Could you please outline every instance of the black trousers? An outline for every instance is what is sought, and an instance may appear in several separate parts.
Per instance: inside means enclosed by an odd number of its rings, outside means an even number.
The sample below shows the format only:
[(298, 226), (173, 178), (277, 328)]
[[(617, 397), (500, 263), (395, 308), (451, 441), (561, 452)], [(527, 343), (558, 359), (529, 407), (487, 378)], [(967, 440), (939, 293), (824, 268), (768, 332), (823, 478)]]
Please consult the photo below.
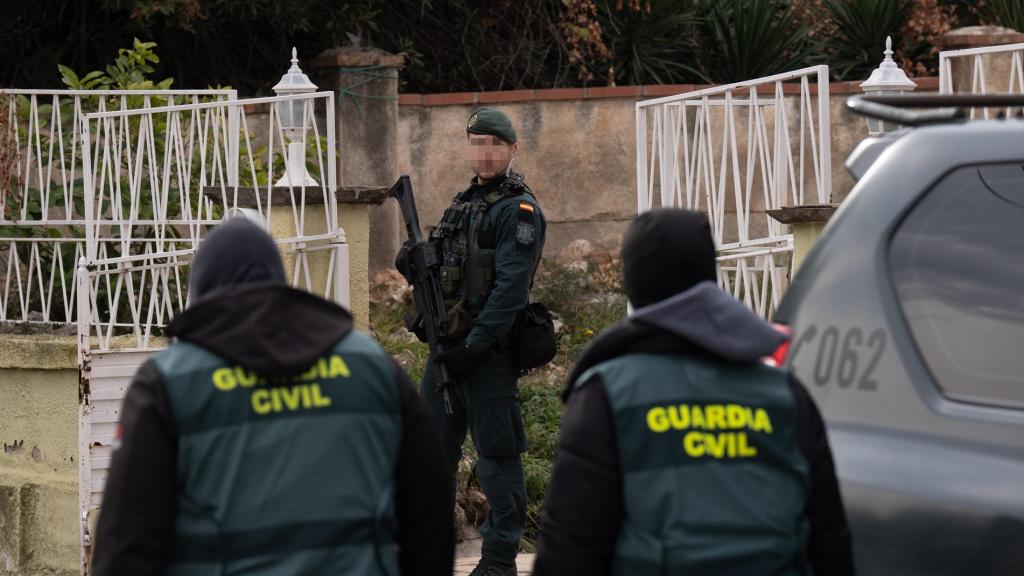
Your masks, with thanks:
[(451, 466), (450, 474), (454, 483), (458, 463), (462, 456), (462, 447), (468, 429), (478, 456), (475, 468), (477, 479), (492, 508), (481, 529), (483, 558), (509, 563), (515, 562), (525, 525), (527, 510), (525, 481), (521, 455), (527, 447), (517, 387), (518, 371), (509, 348), (488, 351), (478, 366), (469, 373), (457, 376), (459, 386), (452, 393), (453, 415), (444, 414), (440, 393), (436, 389), (432, 362), (428, 362), (420, 392), (433, 411)]

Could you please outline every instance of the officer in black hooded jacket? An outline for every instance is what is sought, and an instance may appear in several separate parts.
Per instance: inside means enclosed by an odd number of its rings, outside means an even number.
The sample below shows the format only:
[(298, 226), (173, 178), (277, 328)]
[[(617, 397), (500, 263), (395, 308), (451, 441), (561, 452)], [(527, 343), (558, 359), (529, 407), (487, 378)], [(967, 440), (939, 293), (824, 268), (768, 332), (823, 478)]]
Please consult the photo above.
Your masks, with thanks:
[(624, 286), (635, 311), (632, 316), (604, 333), (589, 347), (570, 375), (564, 395), (567, 402), (541, 527), (534, 575), (586, 574), (591, 575), (703, 574), (848, 575), (853, 573), (851, 541), (823, 422), (807, 391), (790, 374), (761, 360), (774, 354), (786, 338), (716, 286), (715, 250), (706, 216), (695, 212), (665, 208), (640, 215), (627, 231), (622, 250)]
[(454, 548), (452, 525), (453, 496), (444, 453), (428, 408), (402, 370), (371, 339), (354, 329), (349, 312), (310, 293), (287, 287), (279, 253), (271, 238), (253, 223), (238, 218), (219, 225), (199, 247), (190, 278), (191, 305), (167, 327), (176, 340), (137, 372), (123, 403), (120, 447), (114, 452), (95, 538), (93, 575), (236, 574), (451, 574)]

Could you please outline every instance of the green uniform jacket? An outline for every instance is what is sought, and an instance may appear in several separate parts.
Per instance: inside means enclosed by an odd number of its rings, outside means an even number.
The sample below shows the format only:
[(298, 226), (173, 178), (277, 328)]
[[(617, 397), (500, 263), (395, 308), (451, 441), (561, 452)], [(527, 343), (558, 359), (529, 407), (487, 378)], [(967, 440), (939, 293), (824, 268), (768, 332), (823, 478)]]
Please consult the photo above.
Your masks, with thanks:
[(563, 418), (538, 541), (535, 576), (567, 574), (692, 575), (853, 575), (852, 544), (823, 422), (806, 389), (788, 373), (761, 362), (786, 340), (781, 334), (711, 282), (702, 282), (687, 291), (641, 309), (593, 341), (569, 376), (564, 396), (568, 404)]
[(803, 555), (808, 531), (802, 508), (810, 488), (808, 468), (795, 443), (795, 410), (786, 372), (765, 366), (735, 366), (691, 357), (644, 354), (631, 354), (600, 364), (583, 375), (583, 382), (597, 376), (604, 387), (617, 436), (623, 476), (625, 515), (616, 546), (612, 573), (632, 576), (694, 573), (784, 575), (809, 574)]
[[(279, 382), (269, 381), (242, 367), (229, 363), (192, 343), (178, 342), (154, 359), (167, 387), (173, 419), (178, 432), (178, 494), (175, 523), (175, 553), (170, 574), (211, 575), (242, 570), (248, 574), (297, 574), (308, 573), (397, 574), (393, 472), (397, 461), (401, 432), (400, 402), (391, 362), (379, 347), (363, 334), (354, 331), (305, 373)], [(299, 449), (281, 449), (283, 437)], [(295, 498), (297, 490), (315, 498)]]
[(230, 287), (198, 302), (177, 317), (169, 328), (179, 339), (140, 368), (126, 394), (122, 414), (122, 445), (114, 451), (95, 537), (92, 573), (96, 576), (155, 576), (168, 574), (315, 575), (451, 574), (454, 548), (452, 525), (453, 498), (446, 459), (428, 408), (402, 370), (367, 335), (352, 329), (352, 317), (340, 308), (306, 292), (279, 285), (250, 284)]
[(546, 224), (541, 208), (529, 188), (523, 183), (521, 175), (513, 173), (510, 177), (501, 177), (486, 184), (475, 184), (456, 197), (456, 203), (464, 202), (470, 205), (465, 218), (460, 221), (451, 238), (442, 242), (447, 264), (460, 270), (461, 281), (453, 297), (464, 301), (472, 322), (466, 341), (485, 350), (509, 335), (519, 313), (527, 306), (535, 269), (542, 253), (545, 240)]

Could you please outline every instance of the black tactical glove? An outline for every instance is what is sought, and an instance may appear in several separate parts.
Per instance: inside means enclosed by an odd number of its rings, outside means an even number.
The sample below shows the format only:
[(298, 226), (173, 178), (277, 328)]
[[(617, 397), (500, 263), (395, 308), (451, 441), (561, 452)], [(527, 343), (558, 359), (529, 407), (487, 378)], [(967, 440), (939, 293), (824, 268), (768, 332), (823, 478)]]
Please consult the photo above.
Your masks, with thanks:
[(424, 323), (422, 314), (414, 313), (405, 314), (404, 323), (407, 330), (415, 335), (419, 341), (424, 343), (428, 342), (428, 339)]
[(467, 341), (461, 345), (444, 351), (434, 356), (433, 361), (445, 363), (451, 372), (459, 374), (466, 373), (472, 370), (478, 365), (487, 350), (480, 345), (472, 345)]

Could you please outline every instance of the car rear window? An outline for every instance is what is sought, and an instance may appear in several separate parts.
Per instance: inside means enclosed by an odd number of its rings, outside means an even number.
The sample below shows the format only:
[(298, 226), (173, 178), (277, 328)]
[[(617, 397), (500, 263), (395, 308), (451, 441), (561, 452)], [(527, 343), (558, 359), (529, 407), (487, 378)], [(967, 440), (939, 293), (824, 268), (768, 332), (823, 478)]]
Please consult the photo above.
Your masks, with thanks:
[(960, 168), (946, 176), (911, 211), (894, 234), (889, 251), (889, 265), (900, 307), (924, 361), (945, 396), (964, 401), (1024, 409), (1024, 164), (1001, 164)]

